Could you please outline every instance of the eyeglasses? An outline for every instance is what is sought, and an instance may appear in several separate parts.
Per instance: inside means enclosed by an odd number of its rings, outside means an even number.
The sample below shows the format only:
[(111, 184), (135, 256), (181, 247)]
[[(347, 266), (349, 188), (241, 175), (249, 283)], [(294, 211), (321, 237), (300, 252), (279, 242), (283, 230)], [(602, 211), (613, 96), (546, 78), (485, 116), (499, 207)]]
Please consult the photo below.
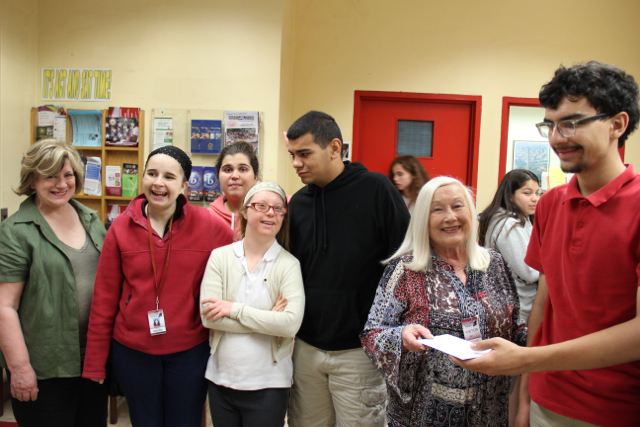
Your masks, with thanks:
[(579, 124), (598, 119), (609, 116), (607, 113), (601, 113), (596, 115), (576, 120), (566, 120), (560, 121), (557, 125), (551, 122), (542, 122), (535, 125), (543, 138), (548, 138), (552, 135), (554, 127), (556, 127), (561, 135), (566, 138), (575, 136), (578, 124)]
[(281, 205), (278, 205), (274, 206), (262, 203), (251, 203), (247, 206), (249, 206), (256, 210), (257, 212), (266, 213), (271, 209), (273, 209), (274, 213), (280, 215), (284, 215), (288, 212), (288, 208), (285, 207)]

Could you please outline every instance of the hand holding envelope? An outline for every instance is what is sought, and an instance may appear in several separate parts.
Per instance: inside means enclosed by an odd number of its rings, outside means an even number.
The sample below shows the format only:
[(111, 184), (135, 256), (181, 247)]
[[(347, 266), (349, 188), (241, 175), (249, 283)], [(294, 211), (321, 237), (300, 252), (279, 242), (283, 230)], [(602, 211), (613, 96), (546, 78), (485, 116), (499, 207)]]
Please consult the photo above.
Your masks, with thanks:
[(447, 334), (435, 336), (433, 339), (420, 339), (417, 341), (424, 345), (435, 349), (450, 355), (461, 360), (468, 360), (477, 358), (488, 353), (493, 350), (478, 351), (472, 350), (471, 347), (472, 342), (464, 340), (464, 339)]

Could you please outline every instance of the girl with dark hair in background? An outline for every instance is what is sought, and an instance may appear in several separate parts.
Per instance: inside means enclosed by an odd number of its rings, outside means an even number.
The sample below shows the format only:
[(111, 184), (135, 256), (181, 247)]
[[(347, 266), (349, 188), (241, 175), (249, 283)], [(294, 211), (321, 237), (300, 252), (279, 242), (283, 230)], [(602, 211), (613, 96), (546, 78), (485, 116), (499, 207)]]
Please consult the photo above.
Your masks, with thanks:
[(425, 169), (416, 157), (407, 155), (396, 158), (392, 163), (388, 172), (388, 177), (400, 191), (410, 213), (413, 213), (413, 208), (419, 192), (423, 185), (430, 179)]
[(500, 252), (511, 268), (514, 273), (520, 304), (520, 311), (523, 321), (527, 321), (536, 292), (539, 273), (524, 263), (524, 259), (532, 230), (533, 216), (539, 197), (539, 179), (533, 172), (521, 169), (515, 169), (506, 174), (502, 180), (492, 201), (479, 217), (479, 244)]
[[(528, 319), (537, 290), (539, 272), (526, 265), (524, 261), (532, 230), (533, 216), (539, 197), (539, 179), (533, 172), (522, 169), (515, 169), (506, 174), (500, 184), (492, 202), (480, 215), (479, 228), (479, 244), (500, 252), (512, 270), (514, 277), (520, 304), (520, 317), (526, 323)], [(509, 408), (510, 425), (514, 425), (519, 400), (520, 380), (516, 382), (513, 376), (512, 385), (514, 392), (510, 395)]]
[(239, 213), (242, 209), (243, 200), (249, 189), (257, 182), (259, 175), (259, 162), (254, 149), (252, 145), (244, 141), (237, 141), (232, 144), (224, 147), (219, 155), (215, 165), (217, 175), (223, 195), (210, 204), (208, 209), (211, 214), (220, 218), (226, 222), (234, 232), (234, 240), (239, 240)]

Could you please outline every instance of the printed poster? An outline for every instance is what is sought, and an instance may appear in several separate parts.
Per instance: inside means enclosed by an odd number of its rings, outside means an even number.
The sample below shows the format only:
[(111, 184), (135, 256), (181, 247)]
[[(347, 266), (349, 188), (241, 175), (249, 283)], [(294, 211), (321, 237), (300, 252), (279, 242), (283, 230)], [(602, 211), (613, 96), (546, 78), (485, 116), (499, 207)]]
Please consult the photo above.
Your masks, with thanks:
[(154, 137), (153, 144), (153, 150), (165, 146), (169, 145), (173, 145), (173, 118), (155, 118), (153, 124), (153, 133)]
[(115, 146), (125, 146), (134, 147), (138, 145), (139, 127), (139, 108), (132, 108), (110, 107), (108, 111), (108, 115), (106, 119), (105, 128), (105, 136), (106, 145)]
[(259, 115), (258, 111), (224, 111), (224, 136), (225, 146), (230, 145), (235, 142), (241, 140), (251, 143), (256, 151), (258, 150), (259, 142)]

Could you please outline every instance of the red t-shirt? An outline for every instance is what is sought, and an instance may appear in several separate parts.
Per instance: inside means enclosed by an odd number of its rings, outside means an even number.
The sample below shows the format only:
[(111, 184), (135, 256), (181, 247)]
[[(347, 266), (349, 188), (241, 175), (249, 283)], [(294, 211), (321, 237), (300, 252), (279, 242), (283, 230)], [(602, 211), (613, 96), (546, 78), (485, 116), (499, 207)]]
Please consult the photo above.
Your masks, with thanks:
[[(608, 184), (585, 199), (579, 191), (576, 176), (567, 184), (548, 191), (537, 205), (533, 230), (525, 262), (545, 275), (548, 291), (543, 320), (533, 340), (533, 346), (542, 346), (574, 339), (628, 321), (636, 316), (636, 303), (640, 272), (640, 177), (630, 164), (625, 171)], [(640, 427), (640, 361), (601, 369), (533, 373), (530, 377), (530, 391), (532, 400), (547, 409), (564, 416), (603, 426), (628, 427)]]

